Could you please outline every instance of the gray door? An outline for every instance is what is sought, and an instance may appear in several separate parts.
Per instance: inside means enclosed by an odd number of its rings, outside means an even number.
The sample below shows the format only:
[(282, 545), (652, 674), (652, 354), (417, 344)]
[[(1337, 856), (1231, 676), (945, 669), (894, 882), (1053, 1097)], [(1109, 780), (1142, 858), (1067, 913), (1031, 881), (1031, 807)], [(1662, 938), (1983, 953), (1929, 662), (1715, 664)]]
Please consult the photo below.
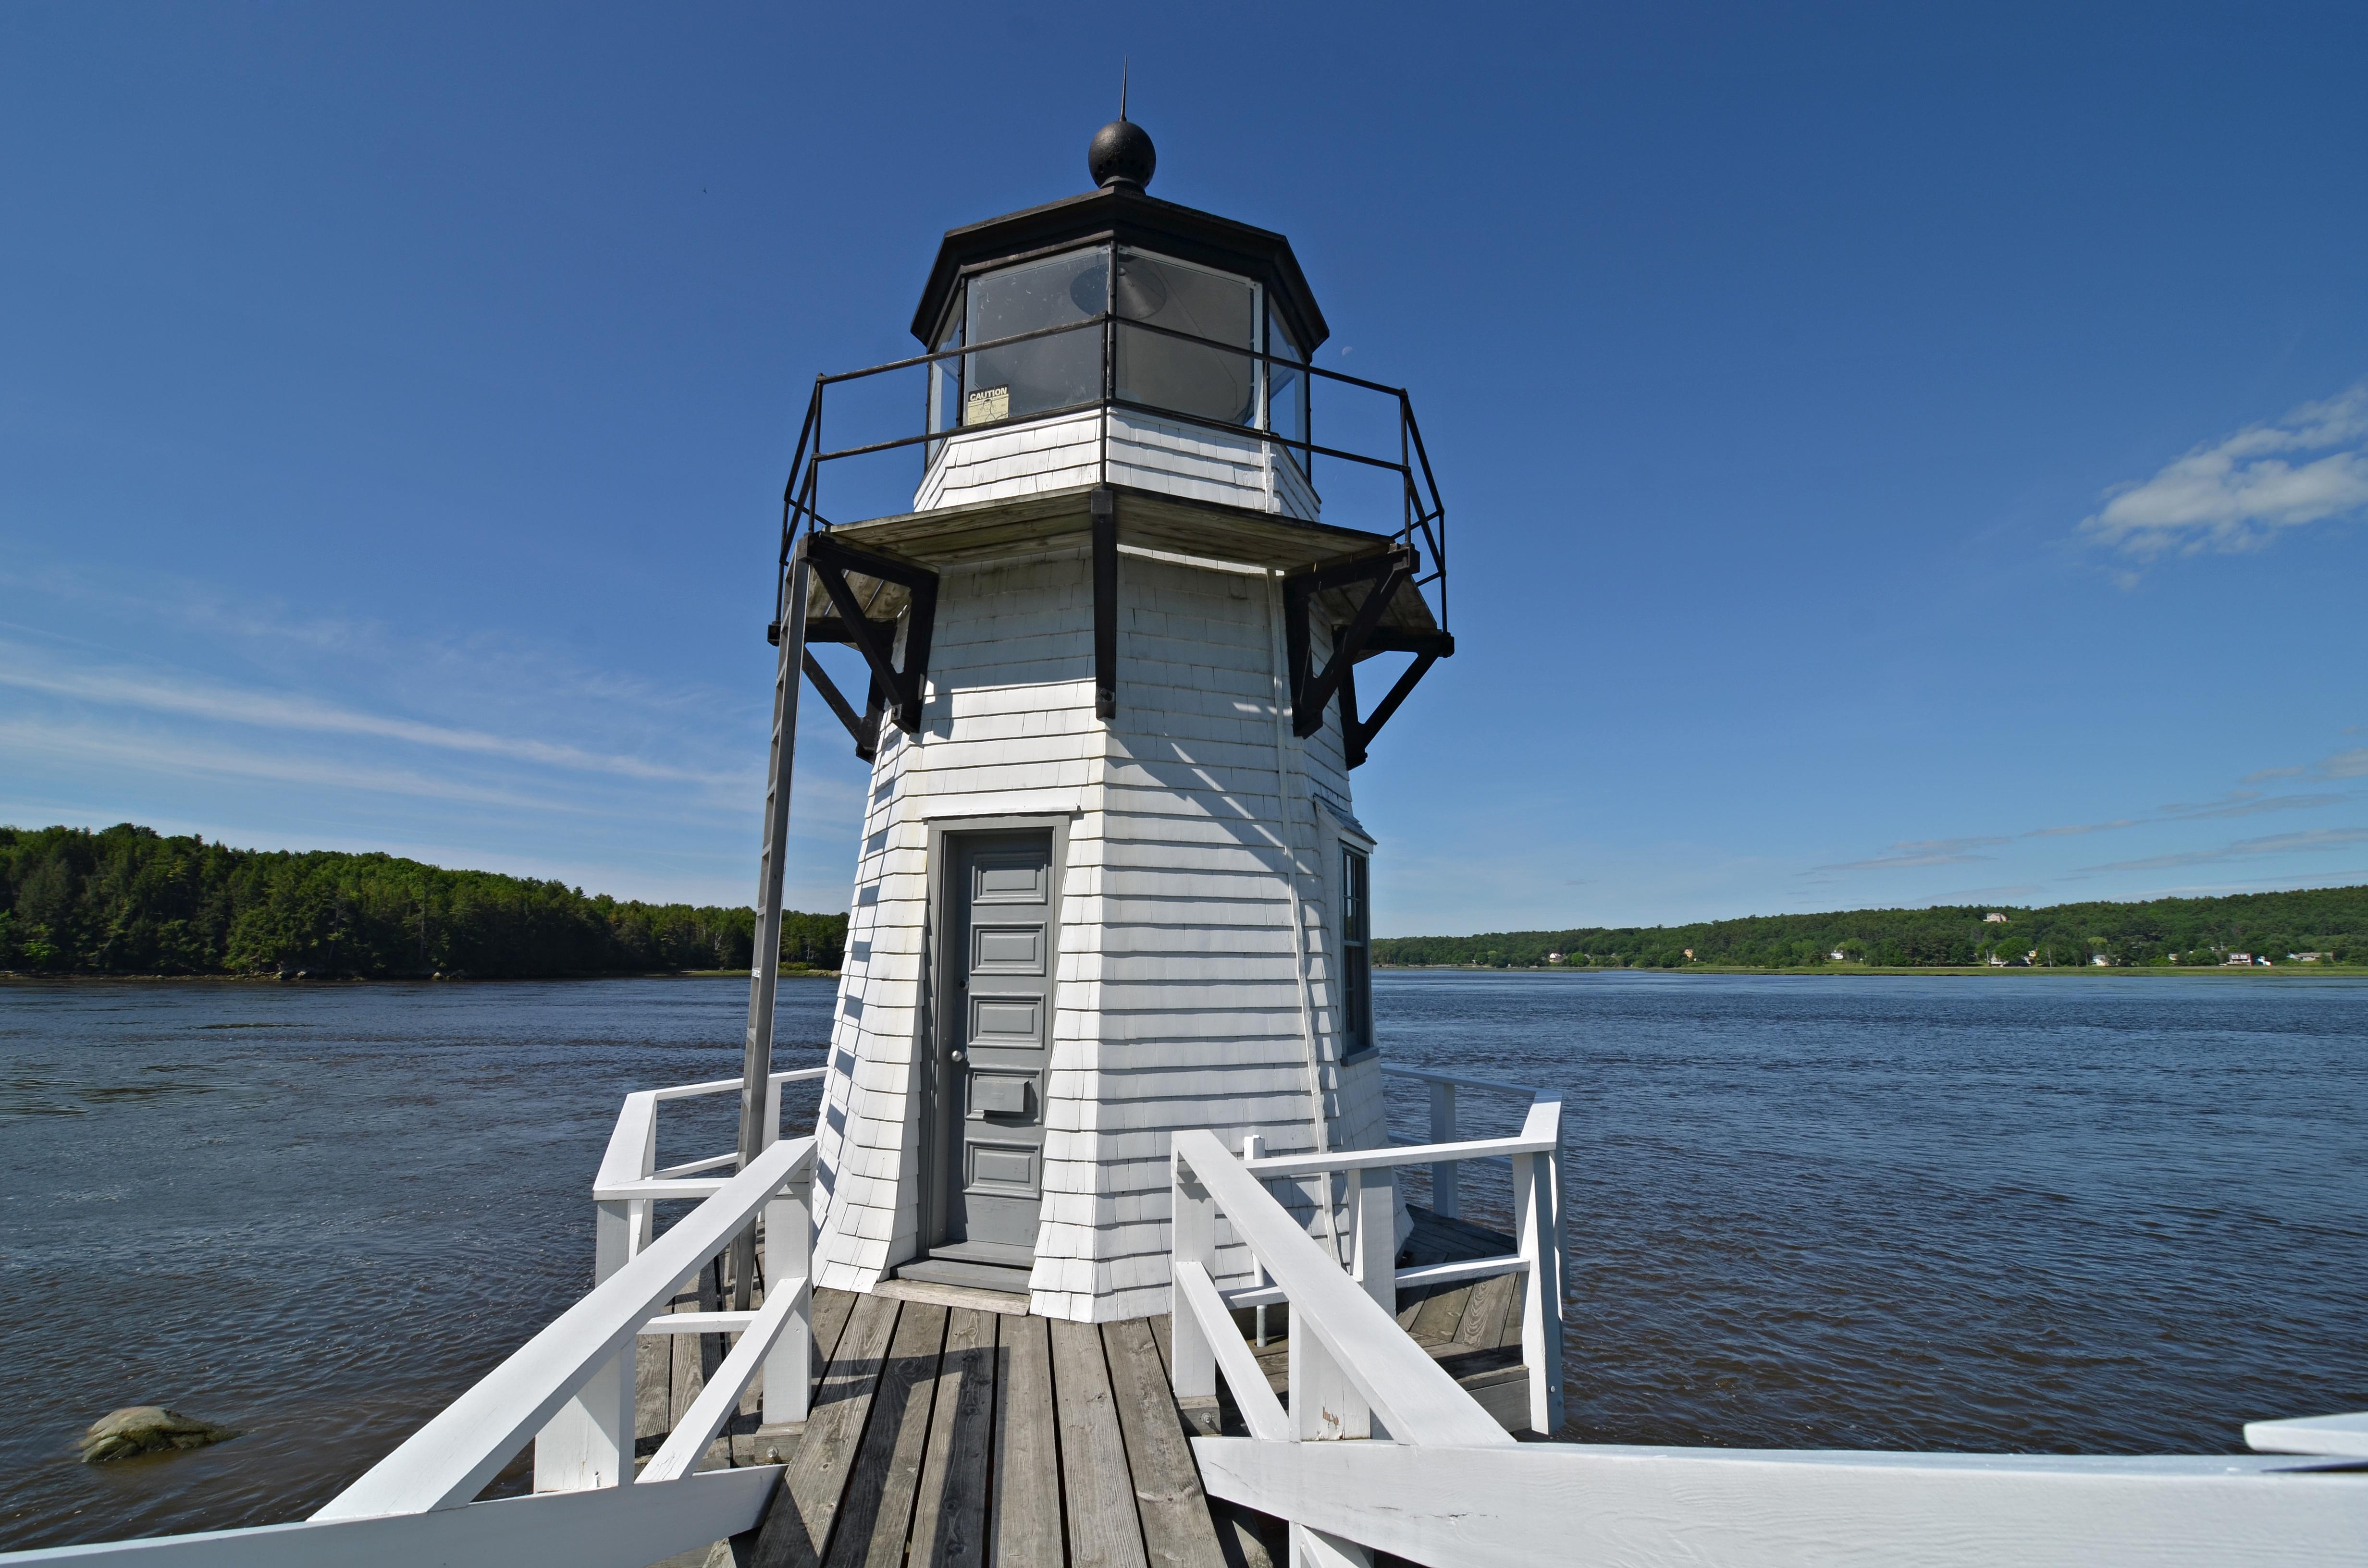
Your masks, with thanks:
[(936, 1144), (942, 1226), (936, 1251), (955, 1251), (981, 1260), (1026, 1264), (1033, 1256), (1042, 1191), (1044, 1100), (1053, 994), (1056, 888), (1051, 829), (951, 835), (940, 974), (946, 978), (938, 1010), (939, 1062)]

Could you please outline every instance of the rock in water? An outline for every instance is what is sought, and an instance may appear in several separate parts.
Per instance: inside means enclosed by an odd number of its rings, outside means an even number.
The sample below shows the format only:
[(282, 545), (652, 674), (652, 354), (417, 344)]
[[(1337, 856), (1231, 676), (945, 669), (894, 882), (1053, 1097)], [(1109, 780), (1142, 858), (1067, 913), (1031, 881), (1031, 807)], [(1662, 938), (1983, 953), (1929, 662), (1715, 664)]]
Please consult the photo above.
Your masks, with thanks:
[(102, 1463), (137, 1454), (168, 1449), (192, 1449), (241, 1436), (237, 1430), (182, 1415), (158, 1405), (119, 1408), (90, 1426), (80, 1440), (84, 1463)]

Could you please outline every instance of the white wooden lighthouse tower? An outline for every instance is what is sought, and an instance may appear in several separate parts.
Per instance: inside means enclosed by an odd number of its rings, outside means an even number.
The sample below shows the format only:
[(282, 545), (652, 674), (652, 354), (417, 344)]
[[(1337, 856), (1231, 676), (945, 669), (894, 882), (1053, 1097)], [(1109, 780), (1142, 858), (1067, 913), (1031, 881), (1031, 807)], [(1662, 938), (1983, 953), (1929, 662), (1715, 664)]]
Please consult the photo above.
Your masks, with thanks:
[[(1379, 1145), (1385, 1134), (1364, 951), (1370, 836), (1356, 819), (1349, 779), (1371, 738), (1451, 641), (1443, 627), (1442, 516), (1404, 393), (1313, 368), (1327, 326), (1283, 236), (1150, 197), (1151, 141), (1123, 118), (1096, 135), (1088, 162), (1099, 189), (947, 233), (913, 322), (924, 357), (818, 382), (787, 498), (780, 714), (768, 883), (775, 891), (797, 672), (803, 668), (873, 765), (820, 1126), (815, 1283), (863, 1292), (894, 1277), (1025, 1291), (1038, 1314), (1100, 1322), (1167, 1311), (1170, 1133), (1202, 1127), (1277, 1154)], [(826, 520), (831, 464), (901, 445), (924, 463), (910, 512), (865, 521)], [(852, 438), (824, 416), (840, 382), (895, 372), (928, 381), (927, 425)], [(1332, 397), (1378, 399), (1390, 449), (1352, 451), (1310, 435)], [(852, 644), (869, 665), (868, 701), (843, 699), (808, 644)], [(1358, 712), (1354, 665), (1389, 652), (1415, 657), (1372, 714)], [(1338, 1245), (1349, 1228), (1320, 1183), (1305, 1184), (1303, 1210), (1315, 1234)], [(1324, 517), (1317, 478), (1367, 500), (1360, 515)], [(750, 1041), (769, 1051), (769, 983)]]

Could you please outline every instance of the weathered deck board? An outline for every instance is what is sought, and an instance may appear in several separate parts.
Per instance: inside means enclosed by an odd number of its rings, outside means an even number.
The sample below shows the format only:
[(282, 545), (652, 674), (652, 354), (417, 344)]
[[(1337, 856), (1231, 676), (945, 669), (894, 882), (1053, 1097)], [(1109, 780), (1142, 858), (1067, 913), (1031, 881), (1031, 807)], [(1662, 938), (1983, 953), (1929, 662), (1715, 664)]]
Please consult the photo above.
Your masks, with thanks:
[(1224, 1568), (1207, 1498), (1202, 1491), (1151, 1324), (1165, 1321), (1137, 1319), (1102, 1325), (1102, 1336), (1114, 1404), (1122, 1433), (1146, 1559), (1154, 1568)]
[(1002, 1382), (994, 1425), (996, 1462), (993, 1474), (992, 1562), (999, 1568), (1019, 1568), (1061, 1562), (1064, 1558), (1051, 1353), (1047, 1320), (1032, 1317), (1006, 1317), (1000, 1325)]
[[(731, 1462), (763, 1463), (785, 1454), (783, 1481), (753, 1536), (734, 1540), (739, 1561), (774, 1568), (1238, 1568), (1258, 1559), (1254, 1540), (1206, 1497), (1167, 1375), (1167, 1322), (1162, 1317), (1094, 1325), (881, 1296), (815, 1291), (814, 1336), (820, 1380), (809, 1422), (734, 1437)], [(671, 1402), (672, 1346), (658, 1357)]]
[(998, 1314), (964, 1308), (951, 1311), (932, 1423), (909, 1547), (909, 1561), (919, 1568), (984, 1568), (985, 1546)]
[(898, 1313), (899, 1302), (867, 1295), (854, 1301), (846, 1327), (814, 1395), (814, 1410), (759, 1529), (753, 1556), (757, 1568), (818, 1568), (844, 1495), (850, 1467), (869, 1416)]
[(1099, 1332), (1094, 1325), (1055, 1320), (1049, 1323), (1060, 1447), (1062, 1493), (1066, 1510), (1070, 1568), (1146, 1568), (1143, 1536)]
[(903, 1562), (928, 1432), (947, 1327), (948, 1309), (933, 1304), (905, 1302), (873, 1400), (870, 1419), (848, 1481), (826, 1560), (832, 1568), (894, 1568)]

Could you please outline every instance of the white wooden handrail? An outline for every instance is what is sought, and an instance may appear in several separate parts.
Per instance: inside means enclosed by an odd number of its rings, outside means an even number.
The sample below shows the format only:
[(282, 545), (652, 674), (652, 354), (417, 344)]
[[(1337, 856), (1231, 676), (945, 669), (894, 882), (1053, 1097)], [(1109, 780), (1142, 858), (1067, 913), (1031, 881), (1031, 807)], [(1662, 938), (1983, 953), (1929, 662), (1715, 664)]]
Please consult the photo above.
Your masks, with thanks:
[(737, 1409), (744, 1389), (762, 1365), (796, 1310), (811, 1312), (810, 1279), (802, 1277), (768, 1283), (766, 1301), (745, 1333), (638, 1477), (636, 1485), (675, 1481), (688, 1474), (726, 1421)]
[[(592, 1379), (629, 1352), (644, 1321), (673, 1296), (682, 1279), (712, 1257), (795, 1177), (812, 1173), (814, 1139), (777, 1142), (620, 1269), (617, 1270), (313, 1517), (316, 1519), (350, 1518), (454, 1507), (469, 1503), (491, 1478)], [(622, 1449), (630, 1467), (632, 1377), (622, 1378), (626, 1424)], [(622, 1115), (610, 1151), (632, 1133)]]
[(1339, 1150), (1307, 1155), (1270, 1156), (1246, 1163), (1246, 1167), (1262, 1179), (1318, 1175), (1327, 1172), (1385, 1169), (1399, 1165), (1430, 1163), (1439, 1159), (1469, 1160), (1551, 1152), (1559, 1147), (1557, 1138), (1514, 1137), (1397, 1146), (1366, 1150)]
[[(1178, 1260), (1208, 1269), (1213, 1250), (1213, 1208), (1221, 1211), (1292, 1305), (1290, 1400), (1292, 1424), (1302, 1437), (1368, 1435), (1367, 1412), (1396, 1440), (1478, 1445), (1510, 1444), (1513, 1440), (1396, 1323), (1368, 1291), (1349, 1278), (1212, 1132), (1187, 1130), (1172, 1137)], [(1203, 1332), (1189, 1301), (1173, 1320), (1177, 1392), (1187, 1396), (1213, 1395), (1214, 1341)], [(1360, 1411), (1325, 1397), (1335, 1380), (1353, 1391)], [(1311, 1352), (1320, 1352), (1324, 1365), (1313, 1365)]]
[(1179, 1259), (1173, 1265), (1177, 1307), (1190, 1312), (1213, 1354), (1217, 1370), (1223, 1375), (1252, 1437), (1286, 1441), (1291, 1434), (1284, 1410), (1234, 1324), (1226, 1301), (1219, 1295), (1205, 1267), (1196, 1261)]
[(1642, 1568), (2213, 1568), (2230, 1563), (2317, 1568), (2368, 1563), (2368, 1473), (2328, 1474), (2323, 1462), (2245, 1456), (2142, 1457), (1714, 1449), (1543, 1443), (1482, 1449), (1371, 1443), (1296, 1443), (1201, 1437), (1192, 1445), (1209, 1494), (1292, 1521), (1293, 1528), (1333, 1539), (1317, 1561), (1356, 1562), (1354, 1542), (1372, 1543), (1416, 1562), (1465, 1568), (1557, 1568), (1597, 1562)]

